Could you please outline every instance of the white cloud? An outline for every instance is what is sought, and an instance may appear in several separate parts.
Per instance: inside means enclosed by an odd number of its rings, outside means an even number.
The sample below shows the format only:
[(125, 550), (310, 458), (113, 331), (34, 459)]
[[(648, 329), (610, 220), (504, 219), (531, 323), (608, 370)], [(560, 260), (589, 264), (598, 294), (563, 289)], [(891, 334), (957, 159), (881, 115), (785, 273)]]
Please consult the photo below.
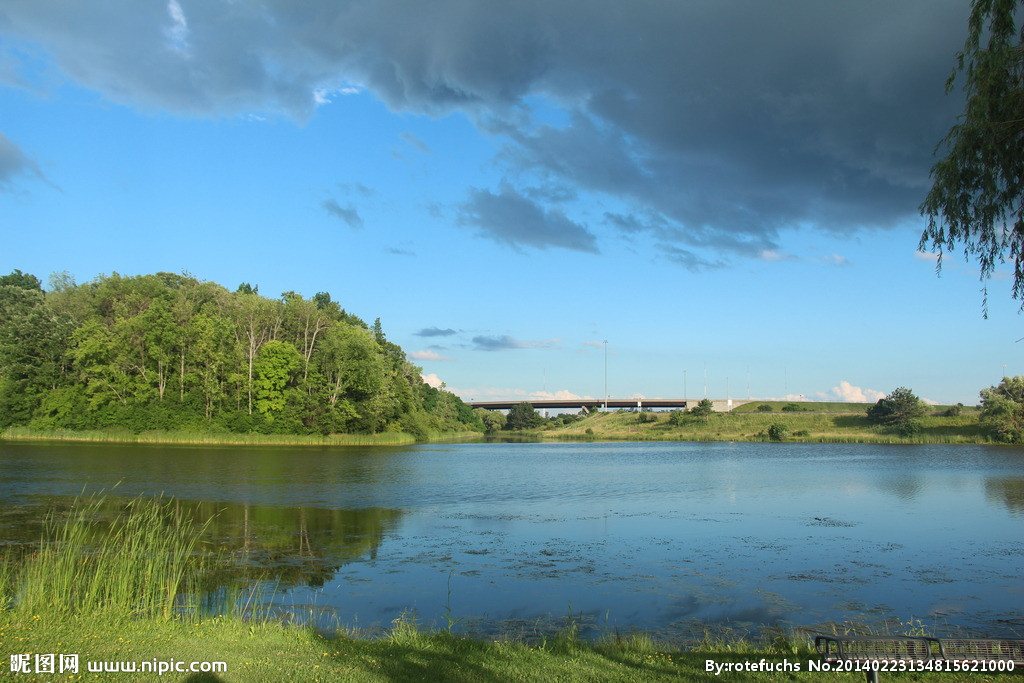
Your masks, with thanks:
[(772, 249), (764, 249), (759, 252), (758, 256), (761, 260), (772, 261), (792, 261), (799, 260), (795, 256)]
[(433, 351), (427, 350), (423, 350), (419, 351), (413, 351), (408, 354), (409, 358), (413, 360), (424, 361), (452, 361), (453, 359), (449, 357), (443, 356)]
[(849, 261), (844, 257), (838, 254), (833, 254), (831, 255), (827, 255), (821, 258), (824, 262), (842, 266), (849, 265)]
[(438, 376), (436, 373), (429, 373), (431, 374), (421, 375), (421, 377), (425, 383), (434, 388), (440, 388), (444, 383)]
[(870, 389), (866, 389), (853, 385), (849, 382), (844, 380), (840, 382), (839, 386), (833, 387), (830, 392), (818, 392), (819, 400), (830, 401), (848, 402), (861, 403), (873, 403), (880, 399), (885, 397), (885, 392)]
[(589, 399), (593, 397), (582, 397), (568, 390), (562, 389), (564, 390), (558, 390), (553, 393), (545, 391), (536, 391), (529, 394), (530, 398), (536, 399), (559, 400), (577, 400), (583, 398)]
[(178, 52), (184, 53), (188, 48), (188, 44), (189, 30), (188, 23), (182, 8), (177, 0), (168, 0), (167, 6), (167, 10), (172, 22), (169, 28), (165, 29), (165, 34), (167, 37), (171, 48)]

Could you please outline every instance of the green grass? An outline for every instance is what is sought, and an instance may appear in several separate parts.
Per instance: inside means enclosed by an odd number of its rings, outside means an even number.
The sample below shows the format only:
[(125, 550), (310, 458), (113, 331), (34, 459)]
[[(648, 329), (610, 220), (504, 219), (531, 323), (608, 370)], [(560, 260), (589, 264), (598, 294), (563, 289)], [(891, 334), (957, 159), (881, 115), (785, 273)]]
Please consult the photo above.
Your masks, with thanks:
[[(325, 636), (308, 629), (268, 621), (248, 622), (232, 617), (217, 617), (194, 621), (139, 619), (118, 624), (85, 616), (61, 621), (15, 619), (0, 613), (0, 651), (26, 654), (79, 653), (81, 679), (119, 681), (158, 681), (156, 674), (88, 674), (85, 662), (225, 662), (226, 672), (215, 675), (164, 674), (159, 681), (318, 681), (393, 682), (450, 681), (455, 683), (519, 681), (606, 682), (689, 681), (806, 681), (810, 683), (852, 683), (863, 680), (864, 674), (808, 672), (809, 661), (819, 659), (806, 638), (782, 638), (763, 643), (712, 640), (684, 650), (637, 634), (587, 643), (565, 635), (538, 644), (506, 639), (470, 639), (440, 631), (427, 631), (399, 620), (383, 638), (369, 639), (351, 633)], [(885, 681), (950, 683), (1017, 680), (1006, 674), (987, 676), (970, 673), (883, 673)], [(707, 660), (724, 666), (765, 663), (799, 665), (800, 672), (744, 673), (728, 672), (718, 676), (707, 671)], [(52, 680), (47, 676), (20, 675), (17, 680)]]
[[(228, 445), (276, 445), (349, 446), (408, 445), (418, 442), (414, 435), (398, 432), (385, 432), (374, 434), (297, 435), (216, 433), (194, 431), (170, 431), (158, 430), (135, 433), (128, 430), (109, 429), (105, 430), (41, 430), (24, 427), (11, 427), (0, 431), (0, 439), (11, 440), (44, 440), (122, 443), (158, 443)], [(479, 437), (479, 432), (446, 432), (429, 434), (428, 441), (452, 440)]]
[(912, 437), (901, 437), (892, 430), (871, 424), (863, 411), (842, 413), (819, 411), (802, 411), (769, 413), (756, 411), (756, 407), (752, 412), (713, 413), (708, 419), (686, 416), (682, 425), (675, 427), (669, 424), (669, 413), (649, 413), (647, 419), (654, 419), (650, 422), (640, 422), (640, 413), (626, 412), (595, 413), (567, 427), (542, 431), (539, 436), (550, 439), (725, 441), (768, 441), (768, 429), (775, 423), (787, 425), (789, 435), (786, 442), (852, 443), (961, 444), (988, 443), (989, 439), (979, 429), (977, 413), (965, 412), (957, 417), (927, 415), (921, 419), (922, 430)]
[[(451, 681), (455, 682), (542, 681), (779, 681), (858, 681), (862, 674), (808, 673), (808, 661), (817, 659), (806, 637), (780, 632), (764, 642), (709, 637), (684, 649), (640, 634), (608, 634), (596, 642), (582, 642), (572, 618), (559, 634), (526, 641), (515, 638), (467, 638), (441, 630), (423, 630), (411, 615), (402, 615), (382, 637), (372, 638), (350, 631), (325, 634), (263, 618), (245, 620), (236, 613), (204, 617), (197, 609), (183, 609), (179, 593), (195, 590), (204, 554), (196, 552), (199, 528), (176, 515), (173, 500), (135, 499), (111, 519), (94, 519), (104, 500), (95, 498), (79, 502), (68, 515), (50, 517), (38, 548), (28, 555), (4, 557), (0, 570), (0, 673), (9, 674), (9, 655), (28, 655), (33, 667), (36, 655), (78, 654), (80, 679), (116, 681), (153, 681), (156, 673), (89, 673), (88, 663), (122, 662), (141, 667), (142, 662), (224, 662), (227, 671), (215, 675), (165, 674), (160, 681)], [(800, 672), (708, 674), (707, 660), (726, 665), (761, 662), (799, 664)], [(885, 677), (894, 681), (978, 681), (974, 674), (899, 674)], [(48, 674), (10, 674), (18, 681), (56, 680)]]

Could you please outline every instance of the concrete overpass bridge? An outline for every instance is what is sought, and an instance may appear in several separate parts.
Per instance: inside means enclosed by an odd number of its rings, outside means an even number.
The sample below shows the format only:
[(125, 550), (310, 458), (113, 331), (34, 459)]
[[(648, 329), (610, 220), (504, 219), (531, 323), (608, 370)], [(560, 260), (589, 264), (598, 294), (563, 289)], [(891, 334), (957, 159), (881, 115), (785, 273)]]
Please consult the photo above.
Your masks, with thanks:
[[(666, 408), (684, 410), (696, 405), (701, 399), (621, 398), (603, 400), (603, 399), (523, 399), (504, 401), (465, 401), (473, 408), (483, 408), (491, 410), (507, 410), (522, 402), (528, 402), (536, 409), (557, 409), (561, 410), (584, 409), (588, 411), (607, 405), (609, 409), (629, 408), (638, 409)], [(714, 411), (726, 412), (739, 405), (750, 402), (744, 399), (712, 399)]]

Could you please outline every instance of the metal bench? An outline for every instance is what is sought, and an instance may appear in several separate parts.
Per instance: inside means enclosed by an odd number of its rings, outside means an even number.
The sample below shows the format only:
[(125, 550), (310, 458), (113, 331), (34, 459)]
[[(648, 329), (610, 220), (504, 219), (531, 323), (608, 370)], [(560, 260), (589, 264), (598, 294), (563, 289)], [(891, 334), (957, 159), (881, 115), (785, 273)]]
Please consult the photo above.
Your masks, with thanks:
[(815, 637), (815, 648), (824, 661), (838, 671), (865, 672), (867, 683), (877, 683), (879, 671), (970, 671), (994, 673), (1013, 670), (1017, 666), (1024, 667), (1024, 639), (942, 638), (910, 636), (841, 636), (819, 635)]

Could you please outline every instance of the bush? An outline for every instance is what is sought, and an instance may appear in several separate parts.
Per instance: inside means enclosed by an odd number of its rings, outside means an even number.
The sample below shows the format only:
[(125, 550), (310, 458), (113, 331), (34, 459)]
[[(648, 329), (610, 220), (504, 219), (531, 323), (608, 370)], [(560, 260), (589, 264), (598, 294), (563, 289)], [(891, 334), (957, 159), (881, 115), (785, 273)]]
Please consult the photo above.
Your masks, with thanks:
[(695, 406), (690, 410), (691, 414), (698, 417), (704, 417), (706, 422), (713, 411), (713, 404), (711, 400), (704, 398)]
[[(897, 432), (904, 436), (903, 431), (915, 429), (907, 424), (917, 420), (924, 415), (924, 407), (919, 398), (909, 389), (899, 386), (883, 399), (879, 399), (877, 403), (867, 409), (867, 417), (873, 423), (896, 428)], [(919, 423), (916, 429), (920, 428)]]
[(683, 411), (675, 410), (670, 413), (668, 421), (670, 426), (677, 427), (681, 427), (684, 423), (684, 416), (682, 412)]
[(980, 418), (981, 427), (997, 441), (1012, 443), (1024, 443), (1024, 377), (1005, 377), (998, 387), (990, 387), (981, 391), (982, 407)]
[(789, 429), (787, 425), (783, 423), (773, 423), (768, 430), (768, 436), (771, 441), (785, 441), (789, 434)]
[(946, 417), (959, 417), (962, 413), (964, 406), (961, 402), (951, 406), (942, 414)]
[(912, 437), (920, 433), (922, 425), (919, 419), (909, 419), (898, 424), (895, 428), (897, 434), (903, 437)]
[(759, 412), (772, 412), (773, 410), (772, 406), (768, 404), (760, 404), (757, 408), (758, 413)]
[(801, 411), (804, 409), (796, 403), (788, 403), (780, 409), (784, 412), (796, 412)]

